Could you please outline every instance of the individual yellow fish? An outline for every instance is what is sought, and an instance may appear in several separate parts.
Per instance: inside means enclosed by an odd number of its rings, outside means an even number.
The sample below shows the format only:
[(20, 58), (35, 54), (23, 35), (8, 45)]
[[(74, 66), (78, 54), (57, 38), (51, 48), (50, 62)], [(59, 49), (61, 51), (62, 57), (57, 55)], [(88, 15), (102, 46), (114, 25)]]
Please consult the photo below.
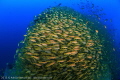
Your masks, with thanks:
[(65, 60), (59, 60), (56, 62), (65, 62)]
[(99, 31), (97, 30), (94, 31), (98, 34)]
[(56, 63), (54, 62), (52, 62), (48, 64), (45, 66), (47, 67), (51, 66)]
[(71, 65), (67, 65), (70, 67), (77, 66), (74, 64), (69, 64)]

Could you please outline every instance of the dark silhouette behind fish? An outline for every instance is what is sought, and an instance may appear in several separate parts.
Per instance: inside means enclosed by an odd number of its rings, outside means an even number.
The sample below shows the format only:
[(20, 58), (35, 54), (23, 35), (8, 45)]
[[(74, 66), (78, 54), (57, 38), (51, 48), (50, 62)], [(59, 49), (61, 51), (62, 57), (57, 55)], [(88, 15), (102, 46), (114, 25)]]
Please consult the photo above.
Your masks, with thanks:
[(60, 3), (56, 6), (61, 6), (63, 4), (61, 3)]

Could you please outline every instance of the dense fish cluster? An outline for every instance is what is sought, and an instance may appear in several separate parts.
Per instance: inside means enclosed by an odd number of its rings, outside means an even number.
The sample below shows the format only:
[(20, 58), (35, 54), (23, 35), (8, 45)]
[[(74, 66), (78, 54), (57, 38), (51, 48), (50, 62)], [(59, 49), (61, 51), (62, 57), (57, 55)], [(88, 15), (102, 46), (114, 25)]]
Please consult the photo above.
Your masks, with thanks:
[[(87, 20), (83, 15), (77, 12), (70, 8), (66, 7), (61, 7), (57, 6), (59, 7), (53, 7), (46, 10), (37, 16), (36, 15), (34, 20), (29, 27), (26, 35), (24, 35), (25, 39), (21, 42), (22, 46), (17, 50), (17, 56), (15, 65), (14, 69), (15, 69), (12, 74), (17, 76), (30, 77), (52, 77), (52, 80), (103, 80), (112, 74), (109, 73), (109, 56), (110, 58), (108, 51), (105, 50), (105, 38), (98, 27), (92, 22)], [(109, 46), (108, 42), (106, 40), (106, 44)]]

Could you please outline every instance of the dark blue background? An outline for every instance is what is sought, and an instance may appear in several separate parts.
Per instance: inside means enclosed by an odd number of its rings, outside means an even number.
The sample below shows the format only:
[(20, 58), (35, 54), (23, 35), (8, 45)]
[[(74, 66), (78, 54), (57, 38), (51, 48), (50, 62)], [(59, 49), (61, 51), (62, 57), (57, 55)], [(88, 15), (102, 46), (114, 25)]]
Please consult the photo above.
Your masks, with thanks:
[[(60, 3), (62, 3), (62, 6), (68, 6), (74, 8), (75, 10), (82, 11), (78, 8), (80, 7), (76, 4), (81, 4), (80, 2), (80, 0), (45, 0), (0, 0), (0, 70), (6, 67), (6, 63), (13, 63), (14, 59), (14, 55), (16, 52), (17, 47), (19, 42), (24, 39), (23, 35), (26, 33), (27, 29), (26, 29), (29, 25), (32, 20), (33, 20), (35, 15), (37, 15), (43, 11), (47, 8), (58, 5)], [(120, 46), (120, 14), (120, 0), (87, 0), (88, 1), (92, 1), (95, 5), (103, 8), (105, 10), (102, 12), (106, 13), (106, 14), (105, 18), (112, 19), (113, 22), (112, 23), (108, 22), (104, 23), (110, 25), (112, 24), (112, 26), (107, 26), (108, 31), (115, 36), (114, 37), (113, 39), (115, 44), (116, 50), (116, 54), (119, 60), (120, 56), (119, 50)], [(81, 0), (81, 1), (86, 2), (86, 0)], [(88, 14), (89, 14), (87, 11), (85, 12)]]

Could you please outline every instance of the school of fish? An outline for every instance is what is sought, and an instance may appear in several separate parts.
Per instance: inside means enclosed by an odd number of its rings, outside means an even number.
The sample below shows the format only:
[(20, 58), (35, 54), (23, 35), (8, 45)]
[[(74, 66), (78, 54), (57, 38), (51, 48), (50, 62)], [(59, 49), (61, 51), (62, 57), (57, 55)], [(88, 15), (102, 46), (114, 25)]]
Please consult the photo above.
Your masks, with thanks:
[(15, 66), (16, 71), (12, 73), (18, 76), (30, 77), (28, 76), (36, 77), (40, 77), (38, 76), (45, 77), (52, 77), (52, 79), (50, 80), (100, 80), (101, 77), (105, 78), (106, 77), (111, 74), (106, 73), (106, 71), (109, 71), (109, 67), (107, 63), (109, 60), (109, 51), (105, 50), (105, 45), (104, 45), (106, 38), (105, 40), (104, 34), (101, 34), (102, 30), (101, 32), (99, 28), (98, 29), (92, 21), (88, 21), (83, 15), (78, 12), (77, 12), (70, 8), (66, 7), (61, 7), (57, 6), (59, 7), (55, 7), (49, 8), (47, 9), (37, 16), (36, 15), (34, 20), (28, 28), (27, 32), (24, 36), (24, 40), (20, 42), (20, 44), (24, 44), (17, 50), (16, 56), (17, 54)]

